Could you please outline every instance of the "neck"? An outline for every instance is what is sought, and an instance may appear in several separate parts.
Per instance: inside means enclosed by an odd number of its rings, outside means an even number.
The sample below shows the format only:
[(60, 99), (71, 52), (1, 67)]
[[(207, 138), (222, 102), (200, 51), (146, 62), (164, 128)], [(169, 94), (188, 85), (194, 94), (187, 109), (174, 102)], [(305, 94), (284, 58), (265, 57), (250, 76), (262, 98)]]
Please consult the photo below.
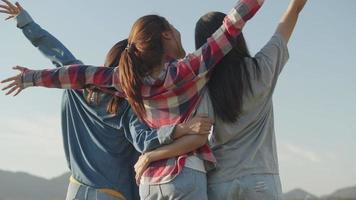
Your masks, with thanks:
[(169, 62), (173, 59), (174, 59), (173, 57), (167, 54), (165, 55), (164, 55), (160, 65), (155, 66), (152, 71), (150, 75), (154, 78), (159, 78), (159, 76), (164, 68), (165, 64)]

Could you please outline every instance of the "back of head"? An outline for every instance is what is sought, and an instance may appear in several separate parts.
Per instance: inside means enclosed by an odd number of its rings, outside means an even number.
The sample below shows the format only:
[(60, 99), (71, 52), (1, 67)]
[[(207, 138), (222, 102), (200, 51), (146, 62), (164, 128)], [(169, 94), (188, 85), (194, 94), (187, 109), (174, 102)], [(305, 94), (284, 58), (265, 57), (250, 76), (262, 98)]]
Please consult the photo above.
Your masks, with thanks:
[[(118, 66), (122, 52), (124, 51), (127, 45), (127, 38), (116, 43), (109, 51), (106, 56), (106, 59), (104, 65), (106, 67), (110, 67), (114, 68)], [(120, 104), (126, 99), (113, 96), (110, 100), (107, 105), (107, 112), (111, 114), (117, 114), (119, 110)], [(88, 95), (87, 93), (86, 98), (87, 102), (91, 102), (93, 101), (97, 103), (95, 104), (100, 104), (100, 99), (98, 94), (100, 90), (94, 88), (91, 89), (87, 89), (88, 91)]]
[[(208, 84), (209, 91), (215, 114), (218, 117), (225, 122), (235, 122), (238, 118), (242, 110), (243, 95), (246, 89), (251, 89), (250, 77), (246, 70), (246, 65), (243, 58), (250, 56), (243, 34), (241, 33), (236, 40), (233, 49), (220, 61), (212, 72), (210, 80)], [(219, 12), (210, 12), (200, 18), (196, 24), (195, 35), (195, 44), (197, 49), (206, 43), (208, 38), (222, 25), (226, 14)]]
[(128, 40), (128, 45), (121, 57), (120, 62), (120, 69), (119, 78), (121, 86), (128, 98), (128, 100), (136, 114), (142, 119), (146, 114), (141, 93), (142, 79), (152, 72), (153, 68), (158, 66), (161, 64), (164, 52), (162, 37), (163, 32), (170, 30), (170, 25), (166, 19), (157, 15), (148, 15), (140, 18), (135, 22), (131, 30)]
[(127, 38), (116, 43), (109, 51), (106, 56), (106, 58), (104, 66), (107, 67), (112, 67), (114, 68), (119, 66), (119, 62), (122, 54), (126, 47), (128, 43), (128, 42)]

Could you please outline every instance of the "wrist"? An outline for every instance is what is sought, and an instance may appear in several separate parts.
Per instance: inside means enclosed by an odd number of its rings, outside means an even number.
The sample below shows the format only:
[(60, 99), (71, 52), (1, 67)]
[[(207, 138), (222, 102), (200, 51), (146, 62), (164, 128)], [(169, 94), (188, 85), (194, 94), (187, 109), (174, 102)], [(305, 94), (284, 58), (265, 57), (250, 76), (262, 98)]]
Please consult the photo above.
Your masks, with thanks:
[(303, 9), (306, 2), (306, 0), (295, 0), (291, 5), (290, 9), (298, 15)]
[(189, 133), (187, 132), (189, 132), (187, 127), (185, 123), (180, 123), (182, 124), (176, 125), (173, 136), (175, 140), (176, 139), (179, 138), (187, 134)]
[(143, 154), (145, 163), (149, 163), (154, 162), (154, 154), (151, 152), (146, 152), (148, 153)]
[(17, 27), (22, 29), (23, 27), (32, 22), (33, 22), (33, 19), (32, 18), (26, 10), (23, 10), (21, 11), (17, 14), (15, 18), (16, 18), (17, 22)]
[(21, 83), (23, 87), (24, 88), (31, 87), (36, 85), (35, 82), (34, 78), (36, 71), (37, 70), (25, 70), (27, 71), (23, 71), (20, 76), (21, 76)]

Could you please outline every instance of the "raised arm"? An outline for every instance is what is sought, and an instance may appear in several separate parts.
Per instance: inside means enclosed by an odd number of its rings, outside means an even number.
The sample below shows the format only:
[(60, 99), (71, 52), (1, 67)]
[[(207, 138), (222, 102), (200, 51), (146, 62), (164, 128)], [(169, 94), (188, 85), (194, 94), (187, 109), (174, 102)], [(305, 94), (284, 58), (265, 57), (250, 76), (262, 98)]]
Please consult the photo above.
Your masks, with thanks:
[(56, 38), (48, 32), (42, 28), (36, 23), (33, 20), (26, 10), (22, 10), (16, 18), (17, 22), (17, 27), (21, 29), (26, 38), (46, 57), (57, 67), (60, 67), (65, 65), (76, 64), (82, 64), (81, 60), (76, 59), (74, 55)]
[(233, 47), (235, 39), (241, 32), (246, 22), (252, 18), (262, 6), (264, 0), (240, 0), (227, 16), (225, 18), (222, 26), (209, 38), (205, 44), (192, 54), (188, 54), (186, 57), (171, 64), (168, 73), (171, 76), (165, 80), (165, 88), (168, 85), (175, 85), (179, 82), (184, 82), (189, 81), (196, 76), (203, 76), (209, 72)]
[(0, 6), (3, 10), (3, 14), (4, 13), (8, 14), (10, 18), (15, 18), (17, 22), (17, 27), (21, 29), (26, 38), (36, 47), (37, 47), (42, 54), (49, 59), (52, 63), (58, 67), (71, 64), (82, 64), (82, 62), (76, 59), (70, 51), (56, 38), (48, 32), (39, 26), (32, 18), (26, 10), (24, 10), (22, 6), (17, 2), (15, 5), (10, 2), (6, 0), (3, 0), (4, 4), (0, 4)]
[[(85, 65), (71, 65), (53, 69), (37, 70), (31, 70), (27, 68), (18, 66), (12, 68), (21, 72), (14, 76), (1, 81), (1, 83), (10, 83), (2, 90), (9, 90), (5, 95), (11, 94), (16, 91), (15, 95), (16, 95), (25, 88), (34, 86), (38, 86), (50, 88), (75, 89), (83, 89), (91, 85), (98, 86), (102, 90), (106, 92), (120, 97), (124, 97), (124, 94), (119, 90), (113, 90), (112, 88), (116, 87), (118, 82), (116, 74), (116, 70), (119, 68), (100, 67), (96, 67)], [(107, 90), (105, 88), (111, 88)]]
[(307, 1), (308, 0), (291, 0), (289, 6), (287, 10), (284, 14), (277, 28), (276, 32), (277, 32), (282, 35), (286, 42), (287, 44), (292, 34), (298, 19), (299, 13), (301, 12), (305, 5)]
[(273, 90), (277, 82), (279, 75), (287, 62), (289, 58), (288, 48), (287, 44), (296, 25), (298, 18), (299, 14), (308, 0), (290, 0), (290, 4), (286, 11), (282, 17), (280, 22), (273, 36), (267, 43), (255, 56), (255, 58), (258, 64), (259, 71), (262, 73), (261, 78), (261, 82), (269, 89)]

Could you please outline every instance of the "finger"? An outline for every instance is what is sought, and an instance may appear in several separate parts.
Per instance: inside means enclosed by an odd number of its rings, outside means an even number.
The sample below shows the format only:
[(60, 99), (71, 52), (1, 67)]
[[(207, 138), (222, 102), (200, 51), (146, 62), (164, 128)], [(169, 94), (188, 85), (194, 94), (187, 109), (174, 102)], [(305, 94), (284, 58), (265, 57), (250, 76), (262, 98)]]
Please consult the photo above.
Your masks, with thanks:
[(207, 129), (203, 129), (199, 132), (201, 136), (202, 135), (207, 135), (211, 132), (208, 131), (211, 131)]
[(11, 9), (16, 10), (16, 8), (12, 3), (7, 0), (1, 0), (8, 5)]
[(12, 76), (14, 77), (11, 77), (7, 79), (1, 81), (1, 83), (4, 83), (16, 80), (17, 78), (17, 76)]
[(203, 119), (203, 121), (208, 123), (213, 124), (214, 123), (214, 119), (210, 118), (211, 117), (207, 117)]
[(18, 2), (15, 3), (15, 4), (19, 10), (20, 11), (24, 10), (20, 3)]
[(137, 185), (139, 186), (140, 184), (140, 182), (137, 176), (135, 176), (135, 180)]
[(206, 126), (201, 128), (201, 132), (203, 132), (205, 134), (210, 134), (211, 126)]
[(12, 96), (16, 96), (24, 89), (21, 88), (17, 89), (19, 90)]
[(140, 169), (144, 168), (143, 167), (143, 165), (141, 164), (139, 165), (135, 168), (135, 170), (136, 174), (140, 172)]
[(205, 118), (201, 120), (201, 123), (204, 125), (211, 125), (209, 126), (213, 125), (214, 121), (210, 118)]
[(0, 13), (13, 14), (7, 10), (0, 10)]
[(8, 95), (12, 93), (17, 89), (19, 88), (16, 86), (12, 88), (4, 95)]
[(10, 84), (3, 88), (2, 87), (2, 91), (6, 90), (12, 87), (17, 85), (16, 82), (14, 82)]
[(22, 71), (21, 72), (27, 71), (25, 70), (29, 70), (27, 68), (19, 66), (16, 66), (11, 69)]
[(136, 184), (139, 185), (140, 185), (140, 180), (142, 175), (140, 171), (139, 173), (137, 173), (135, 177), (136, 181)]
[(136, 173), (138, 173), (140, 168), (142, 168), (142, 164), (140, 164), (136, 166), (135, 165), (134, 169)]
[(6, 5), (2, 5), (1, 3), (0, 8), (4, 8), (6, 10), (10, 11), (11, 9)]
[(204, 126), (203, 125), (202, 130), (206, 131), (210, 131), (211, 127), (212, 126)]
[(136, 164), (134, 167), (135, 172), (137, 172), (137, 170), (138, 170), (140, 165), (136, 165), (138, 164), (137, 162)]
[(136, 172), (135, 178), (137, 186), (138, 185), (140, 184), (140, 176), (138, 172)]
[(16, 16), (10, 16), (6, 18), (5, 21), (15, 17)]
[(196, 119), (201, 122), (204, 123), (208, 123), (213, 124), (214, 123), (214, 119), (211, 118), (207, 115), (199, 115)]

